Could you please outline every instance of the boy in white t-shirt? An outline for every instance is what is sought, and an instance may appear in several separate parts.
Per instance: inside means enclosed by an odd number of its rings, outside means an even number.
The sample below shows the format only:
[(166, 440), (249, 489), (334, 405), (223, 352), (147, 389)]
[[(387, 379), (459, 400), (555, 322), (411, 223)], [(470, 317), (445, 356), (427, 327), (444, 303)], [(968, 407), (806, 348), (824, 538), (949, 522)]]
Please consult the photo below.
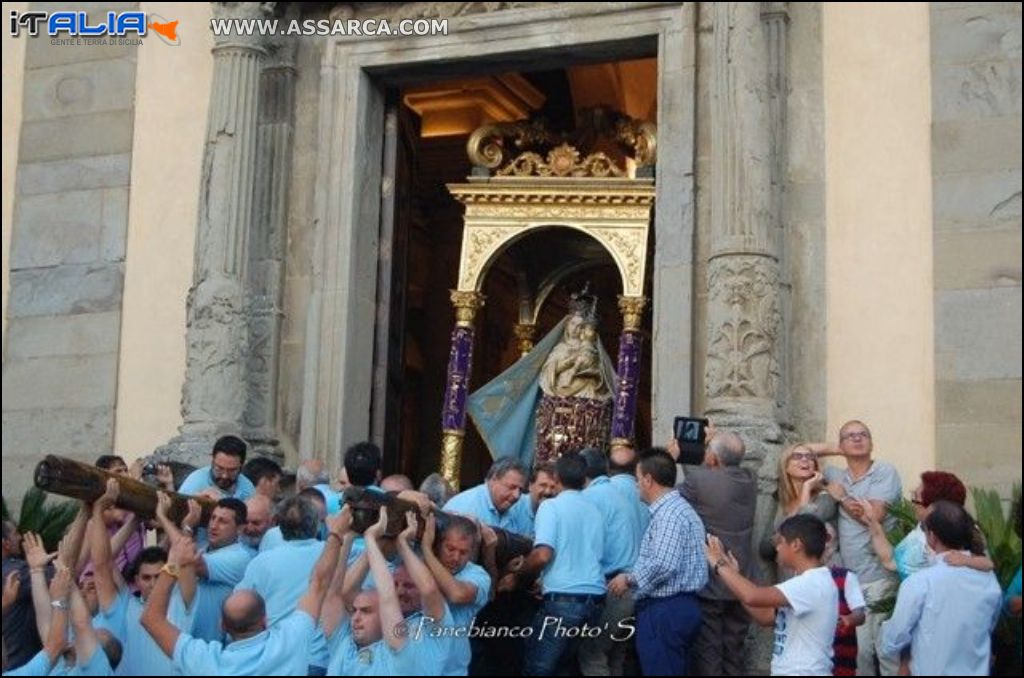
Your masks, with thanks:
[(727, 552), (716, 537), (709, 536), (705, 553), (713, 571), (744, 605), (755, 621), (765, 626), (775, 624), (775, 638), (771, 668), (771, 675), (831, 675), (834, 636), (838, 619), (838, 592), (829, 569), (821, 564), (827, 540), (825, 523), (813, 515), (797, 514), (787, 519), (779, 526), (776, 539), (779, 564), (796, 573), (791, 579), (772, 587), (759, 587), (741, 575), (735, 558)]

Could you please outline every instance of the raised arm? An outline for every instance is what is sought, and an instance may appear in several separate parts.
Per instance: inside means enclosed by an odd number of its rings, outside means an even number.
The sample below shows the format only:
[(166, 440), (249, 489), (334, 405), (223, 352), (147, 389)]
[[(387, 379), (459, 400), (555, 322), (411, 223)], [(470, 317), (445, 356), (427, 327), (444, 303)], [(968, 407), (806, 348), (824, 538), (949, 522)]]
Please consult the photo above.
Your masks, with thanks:
[(112, 555), (110, 541), (103, 519), (103, 512), (114, 505), (120, 490), (117, 480), (109, 479), (104, 494), (93, 505), (93, 515), (89, 525), (89, 539), (93, 564), (95, 572), (95, 580), (98, 598), (101, 610), (108, 610), (118, 598), (119, 588), (114, 576), (115, 565)]
[(370, 569), (367, 554), (363, 551), (347, 571), (342, 572), (341, 593), (343, 605), (347, 609), (351, 607), (356, 597), (362, 589), (363, 583)]
[(338, 515), (327, 518), (328, 534), (327, 541), (311, 575), (309, 586), (306, 593), (299, 601), (298, 608), (310, 615), (314, 621), (320, 618), (322, 608), (331, 580), (340, 562), (345, 562), (350, 551), (353, 538), (351, 530), (352, 517), (350, 508), (347, 504)]
[(72, 582), (72, 575), (70, 570), (65, 566), (58, 567), (50, 584), (48, 599), (57, 604), (52, 609), (51, 621), (47, 636), (43, 642), (43, 648), (49, 658), (52, 667), (65, 647), (68, 616), (69, 600)]
[(52, 609), (46, 574), (46, 570), (53, 559), (57, 557), (57, 553), (47, 554), (40, 538), (37, 534), (29, 532), (24, 535), (22, 546), (26, 562), (29, 568), (31, 589), (31, 595), (35, 616), (37, 630), (41, 642), (46, 642), (50, 629)]
[(80, 575), (85, 564), (81, 560), (89, 519), (91, 515), (91, 509), (89, 505), (83, 502), (80, 506), (75, 518), (66, 531), (64, 538), (67, 542), (66, 549), (65, 563), (70, 567), (74, 568), (72, 573), (74, 578)]
[(708, 539), (705, 549), (705, 554), (708, 562), (715, 570), (717, 575), (743, 605), (759, 624), (767, 626), (774, 623), (774, 612), (776, 608), (788, 606), (788, 602), (784, 594), (777, 587), (759, 587), (741, 574), (738, 562), (732, 554), (728, 553), (718, 538), (712, 535)]
[(20, 574), (16, 571), (11, 571), (6, 577), (3, 584), (2, 607), (3, 614), (6, 614), (10, 608), (14, 605), (17, 600), (20, 589)]
[[(348, 607), (351, 603), (346, 603), (345, 593), (347, 562), (355, 536), (354, 533), (349, 532), (346, 536), (342, 546), (343, 551), (339, 558), (324, 600), (321, 608), (320, 619), (320, 625), (325, 635), (330, 637), (346, 618)], [(359, 557), (365, 563), (365, 554)]]
[(78, 587), (72, 581), (71, 590), (70, 611), (72, 627), (74, 632), (74, 639), (77, 661), (80, 664), (88, 660), (95, 651), (103, 651), (98, 649), (99, 643), (98, 637), (92, 623), (92, 617)]
[(172, 658), (176, 644), (181, 632), (167, 617), (171, 594), (179, 575), (181, 567), (192, 564), (196, 558), (194, 542), (186, 536), (182, 536), (172, 546), (168, 558), (167, 567), (162, 569), (156, 584), (150, 595), (140, 621), (143, 626), (167, 657)]
[(894, 552), (892, 544), (890, 543), (883, 527), (876, 517), (871, 502), (867, 500), (853, 500), (860, 504), (864, 523), (868, 527), (871, 538), (872, 547), (876, 555), (885, 569), (894, 572), (898, 569), (894, 558)]
[(386, 642), (393, 650), (401, 650), (407, 642), (407, 634), (402, 632), (405, 622), (396, 593), (393, 579), (377, 540), (385, 531), (387, 524), (387, 507), (381, 507), (379, 521), (365, 531), (366, 553), (371, 572), (374, 578), (379, 597), (379, 612), (382, 631)]
[(436, 536), (436, 517), (432, 514), (427, 517), (421, 543), (421, 550), (423, 554), (423, 560), (444, 596), (452, 604), (465, 604), (472, 603), (476, 598), (478, 592), (475, 584), (459, 581), (437, 557), (434, 552)]
[[(406, 528), (399, 534), (397, 542), (398, 552), (410, 576), (416, 584), (420, 594), (424, 613), (434, 620), (440, 621), (444, 616), (446, 608), (445, 598), (430, 570), (416, 554), (411, 543), (415, 536), (418, 529), (418, 518), (414, 512), (408, 511), (406, 515)], [(430, 550), (424, 545), (425, 552)]]

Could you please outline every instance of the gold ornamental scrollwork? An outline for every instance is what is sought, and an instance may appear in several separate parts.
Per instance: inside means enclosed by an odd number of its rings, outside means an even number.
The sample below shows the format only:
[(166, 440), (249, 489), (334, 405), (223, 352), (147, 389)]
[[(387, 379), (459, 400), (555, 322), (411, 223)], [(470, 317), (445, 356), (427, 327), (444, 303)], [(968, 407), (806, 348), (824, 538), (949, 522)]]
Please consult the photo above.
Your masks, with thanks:
[(459, 430), (445, 429), (442, 433), (441, 468), (441, 474), (456, 492), (460, 486), (460, 471), (464, 432)]
[[(636, 119), (607, 107), (599, 106), (579, 110), (577, 129), (570, 132), (556, 132), (548, 129), (541, 120), (489, 123), (474, 130), (467, 142), (467, 155), (475, 166), (495, 171), (496, 176), (542, 176), (611, 178), (627, 176), (625, 158), (631, 158), (637, 168), (656, 164), (657, 130), (655, 123)], [(603, 146), (612, 152), (613, 157), (600, 150)]]
[(623, 318), (623, 331), (634, 331), (639, 330), (642, 320), (643, 312), (646, 306), (647, 300), (645, 296), (632, 296), (620, 295), (618, 298), (618, 305)]
[(562, 144), (551, 150), (544, 159), (536, 152), (526, 152), (519, 155), (510, 163), (497, 172), (499, 176), (584, 177), (626, 177), (626, 172), (618, 167), (611, 158), (602, 152), (590, 154), (581, 160), (579, 150), (567, 144)]
[(456, 319), (456, 325), (462, 327), (467, 327), (472, 328), (475, 322), (475, 318), (478, 311), (485, 304), (485, 297), (482, 293), (475, 291), (452, 290), (450, 298), (455, 309)]

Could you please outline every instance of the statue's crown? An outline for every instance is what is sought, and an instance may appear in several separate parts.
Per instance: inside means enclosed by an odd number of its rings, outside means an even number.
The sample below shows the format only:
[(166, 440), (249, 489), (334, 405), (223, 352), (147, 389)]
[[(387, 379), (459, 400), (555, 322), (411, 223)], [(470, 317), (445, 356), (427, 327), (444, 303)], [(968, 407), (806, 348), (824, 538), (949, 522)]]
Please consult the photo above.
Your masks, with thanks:
[(581, 317), (589, 324), (596, 325), (598, 320), (597, 309), (597, 297), (590, 292), (590, 284), (589, 282), (584, 285), (583, 289), (571, 295), (570, 305), (570, 309), (573, 314)]

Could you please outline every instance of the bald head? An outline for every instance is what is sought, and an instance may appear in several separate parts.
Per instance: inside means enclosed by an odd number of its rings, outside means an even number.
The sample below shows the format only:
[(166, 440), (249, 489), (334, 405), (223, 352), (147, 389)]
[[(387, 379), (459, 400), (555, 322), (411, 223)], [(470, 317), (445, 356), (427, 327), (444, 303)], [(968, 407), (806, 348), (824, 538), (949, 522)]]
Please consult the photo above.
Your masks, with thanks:
[(637, 455), (635, 449), (627, 445), (616, 445), (611, 448), (609, 456), (609, 475), (629, 474), (631, 476), (635, 475), (635, 471), (637, 460)]
[(267, 625), (265, 604), (263, 598), (253, 590), (241, 589), (228, 597), (225, 601), (222, 608), (222, 624), (224, 631), (236, 640), (247, 638), (256, 635), (265, 630)]
[(380, 488), (386, 492), (400, 492), (414, 489), (413, 484), (408, 476), (401, 474), (394, 474), (386, 477), (380, 482)]
[(720, 464), (724, 466), (738, 466), (742, 462), (745, 452), (745, 444), (738, 434), (730, 432), (721, 432), (715, 434), (708, 446), (709, 452), (715, 456)]
[(246, 500), (246, 523), (242, 532), (250, 544), (257, 544), (272, 525), (273, 507), (271, 500), (264, 494), (255, 494)]

